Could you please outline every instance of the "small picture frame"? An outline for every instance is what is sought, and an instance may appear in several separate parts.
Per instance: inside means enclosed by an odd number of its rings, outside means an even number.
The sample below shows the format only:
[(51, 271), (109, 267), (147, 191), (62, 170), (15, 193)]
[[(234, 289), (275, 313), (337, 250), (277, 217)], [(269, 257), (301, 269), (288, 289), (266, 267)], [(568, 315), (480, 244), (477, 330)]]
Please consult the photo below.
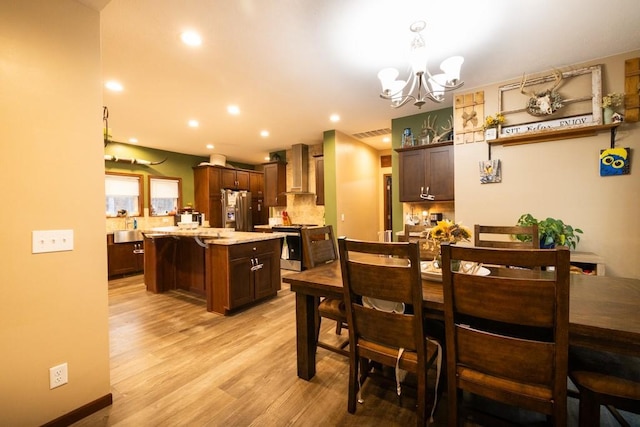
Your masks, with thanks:
[(480, 180), (481, 184), (500, 183), (502, 179), (501, 172), (501, 161), (498, 159), (491, 160), (479, 161), (480, 176)]
[(490, 128), (485, 130), (485, 140), (489, 141), (490, 140), (495, 140), (497, 137), (497, 129), (495, 128)]

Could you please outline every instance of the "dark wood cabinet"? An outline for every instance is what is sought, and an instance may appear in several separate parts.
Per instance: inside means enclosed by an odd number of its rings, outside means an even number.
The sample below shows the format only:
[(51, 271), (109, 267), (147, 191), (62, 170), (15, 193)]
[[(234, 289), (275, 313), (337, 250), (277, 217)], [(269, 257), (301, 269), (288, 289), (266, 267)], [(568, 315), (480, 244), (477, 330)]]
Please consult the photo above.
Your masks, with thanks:
[(249, 172), (249, 190), (252, 194), (252, 197), (257, 198), (262, 198), (264, 191), (264, 172)]
[(137, 242), (113, 243), (113, 234), (107, 234), (107, 241), (108, 265), (108, 277), (129, 274), (136, 274), (144, 271), (144, 245), (142, 241)]
[(315, 171), (316, 193), (316, 205), (324, 205), (324, 159), (322, 155), (314, 157), (315, 165)]
[[(252, 192), (253, 224), (266, 224), (268, 220), (268, 213), (265, 214), (263, 197), (264, 191), (264, 180), (262, 172), (254, 171), (240, 170), (216, 166), (198, 166), (193, 168), (194, 172), (194, 188), (195, 210), (205, 214), (205, 219), (209, 221), (211, 227), (223, 227), (222, 204), (221, 189), (229, 189), (246, 190)], [(237, 188), (231, 186), (235, 184)]]
[(281, 206), (286, 206), (287, 203), (285, 191), (286, 193), (286, 163), (280, 162), (273, 162), (269, 163), (263, 164), (264, 180), (264, 202), (266, 207)]
[(401, 202), (420, 202), (431, 201), (425, 197), (432, 194), (434, 201), (454, 201), (454, 154), (452, 141), (437, 144), (399, 149), (395, 150), (399, 153), (399, 197)]
[(232, 169), (230, 168), (221, 168), (221, 180), (222, 188), (226, 189), (239, 190), (244, 190), (249, 191), (250, 187), (249, 182), (249, 171)]
[(280, 238), (262, 241), (231, 245), (210, 245), (208, 257), (212, 279), (210, 287), (212, 306), (209, 311), (227, 314), (233, 310), (267, 297), (275, 296), (280, 287)]
[(265, 205), (264, 200), (264, 173), (260, 172), (251, 172), (249, 178), (249, 185), (252, 198), (252, 222), (254, 226), (268, 224), (268, 210)]

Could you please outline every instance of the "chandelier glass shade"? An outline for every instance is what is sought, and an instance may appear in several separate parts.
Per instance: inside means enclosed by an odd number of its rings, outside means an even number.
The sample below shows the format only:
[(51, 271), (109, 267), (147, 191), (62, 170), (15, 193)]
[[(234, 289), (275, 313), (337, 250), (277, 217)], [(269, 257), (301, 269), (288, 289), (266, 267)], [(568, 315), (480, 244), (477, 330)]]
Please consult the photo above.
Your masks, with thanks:
[(429, 100), (438, 103), (443, 102), (445, 92), (461, 87), (463, 83), (460, 79), (460, 70), (464, 59), (460, 56), (455, 56), (445, 59), (440, 65), (441, 73), (433, 75), (429, 72), (427, 65), (428, 55), (426, 44), (421, 34), (427, 25), (424, 21), (416, 21), (409, 28), (415, 35), (411, 43), (410, 60), (411, 72), (406, 80), (397, 80), (399, 73), (396, 68), (384, 68), (378, 74), (382, 87), (381, 99), (391, 100), (391, 107), (398, 108), (413, 100), (414, 105), (420, 108)]

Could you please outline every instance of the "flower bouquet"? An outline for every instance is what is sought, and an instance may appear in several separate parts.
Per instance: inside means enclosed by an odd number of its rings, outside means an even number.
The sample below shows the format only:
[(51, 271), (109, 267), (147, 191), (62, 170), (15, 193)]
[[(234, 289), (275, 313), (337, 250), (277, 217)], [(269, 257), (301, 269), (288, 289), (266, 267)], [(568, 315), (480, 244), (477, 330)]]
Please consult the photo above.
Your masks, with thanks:
[(433, 251), (435, 255), (433, 262), (434, 267), (439, 268), (440, 264), (441, 248), (441, 244), (444, 242), (456, 243), (462, 241), (470, 241), (471, 235), (471, 230), (460, 223), (455, 223), (449, 220), (442, 220), (444, 221), (439, 221), (435, 227), (431, 228), (427, 235), (427, 240), (424, 249), (426, 250)]
[(610, 93), (602, 97), (602, 107), (605, 108), (610, 108), (614, 109), (614, 107), (618, 107), (622, 105), (624, 100), (624, 94), (620, 93)]
[(484, 123), (483, 128), (485, 130), (492, 128), (494, 128), (505, 123), (505, 119), (504, 115), (500, 113), (495, 113), (495, 117), (491, 115), (487, 116)]

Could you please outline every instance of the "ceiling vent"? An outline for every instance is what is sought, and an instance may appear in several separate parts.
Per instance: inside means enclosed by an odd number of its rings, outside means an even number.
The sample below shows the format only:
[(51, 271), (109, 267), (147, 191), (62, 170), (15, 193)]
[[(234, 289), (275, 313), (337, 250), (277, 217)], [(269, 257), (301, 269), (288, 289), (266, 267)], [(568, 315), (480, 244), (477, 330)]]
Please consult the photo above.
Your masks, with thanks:
[(391, 129), (389, 128), (383, 128), (385, 129), (381, 129), (368, 131), (352, 134), (353, 138), (361, 139), (380, 136), (389, 135), (391, 134)]

